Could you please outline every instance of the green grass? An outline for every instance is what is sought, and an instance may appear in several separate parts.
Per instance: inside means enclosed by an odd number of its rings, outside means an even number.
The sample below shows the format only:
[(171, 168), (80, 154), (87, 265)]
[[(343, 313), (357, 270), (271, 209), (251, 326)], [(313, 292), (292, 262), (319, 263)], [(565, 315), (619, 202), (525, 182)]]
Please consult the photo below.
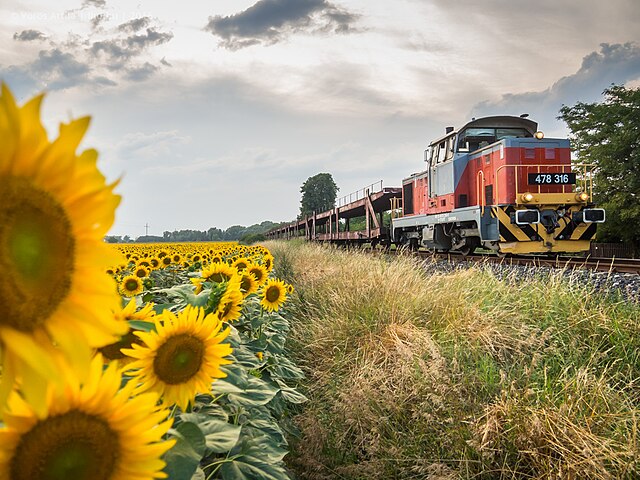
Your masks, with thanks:
[(300, 478), (432, 478), (443, 479), (466, 478), (488, 479), (517, 478), (638, 478), (640, 451), (637, 441), (640, 367), (640, 307), (602, 296), (557, 274), (524, 281), (514, 278), (498, 279), (488, 270), (474, 268), (449, 274), (426, 274), (412, 257), (389, 258), (300, 243), (268, 243), (276, 258), (277, 273), (295, 285), (291, 350), (307, 375), (306, 393), (310, 400), (296, 420), (303, 437), (294, 443), (290, 465)]

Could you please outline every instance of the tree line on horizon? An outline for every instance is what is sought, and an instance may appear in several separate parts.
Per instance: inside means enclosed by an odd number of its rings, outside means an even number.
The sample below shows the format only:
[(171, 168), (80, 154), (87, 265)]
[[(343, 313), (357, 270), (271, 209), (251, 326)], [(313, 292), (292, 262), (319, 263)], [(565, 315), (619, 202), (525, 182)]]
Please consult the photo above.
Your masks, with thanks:
[(237, 241), (244, 243), (251, 243), (264, 240), (266, 232), (281, 225), (281, 223), (276, 223), (269, 221), (264, 221), (259, 224), (255, 224), (247, 227), (239, 225), (235, 225), (225, 229), (220, 229), (216, 227), (212, 227), (207, 230), (199, 231), (201, 230), (188, 229), (169, 231), (164, 231), (162, 236), (152, 235), (146, 235), (140, 236), (134, 239), (128, 235), (120, 236), (110, 235), (105, 237), (106, 243), (139, 243), (206, 242)]

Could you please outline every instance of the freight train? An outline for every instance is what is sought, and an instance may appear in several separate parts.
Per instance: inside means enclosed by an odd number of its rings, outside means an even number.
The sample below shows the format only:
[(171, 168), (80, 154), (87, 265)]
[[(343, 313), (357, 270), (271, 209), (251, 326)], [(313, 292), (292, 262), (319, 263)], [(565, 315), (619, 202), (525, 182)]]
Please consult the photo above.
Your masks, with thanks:
[(416, 248), (421, 247), (444, 252), (450, 251), (468, 254), (478, 248), (514, 254), (577, 252), (588, 251), (598, 223), (605, 222), (605, 211), (593, 204), (592, 164), (572, 164), (569, 139), (546, 139), (535, 122), (523, 116), (492, 116), (472, 120), (458, 129), (447, 127), (445, 135), (433, 141), (425, 152), (426, 169), (403, 180), (401, 200), (391, 207), (401, 208), (402, 215), (392, 219), (389, 235), (392, 243)]
[[(605, 221), (605, 211), (593, 204), (593, 165), (572, 163), (569, 139), (545, 138), (535, 122), (523, 116), (493, 116), (474, 119), (459, 128), (447, 127), (444, 135), (431, 142), (425, 153), (425, 169), (404, 179), (401, 187), (382, 188), (372, 191), (369, 187), (347, 197), (332, 210), (316, 213), (268, 232), (268, 238), (288, 238), (304, 235), (308, 240), (326, 241), (342, 245), (363, 244), (431, 249), (436, 251), (468, 254), (480, 248), (503, 254), (548, 254), (586, 252), (596, 232), (596, 225)], [(351, 231), (349, 221), (363, 216), (367, 228), (363, 231)], [(390, 226), (383, 221), (383, 212), (391, 210)]]

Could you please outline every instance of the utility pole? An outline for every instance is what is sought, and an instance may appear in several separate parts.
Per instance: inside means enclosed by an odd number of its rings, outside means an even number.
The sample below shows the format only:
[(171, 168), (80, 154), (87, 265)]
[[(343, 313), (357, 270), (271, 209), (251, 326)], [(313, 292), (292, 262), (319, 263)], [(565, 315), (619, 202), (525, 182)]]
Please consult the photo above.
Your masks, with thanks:
[(147, 222), (145, 225), (145, 236), (149, 236), (148, 235), (149, 224)]

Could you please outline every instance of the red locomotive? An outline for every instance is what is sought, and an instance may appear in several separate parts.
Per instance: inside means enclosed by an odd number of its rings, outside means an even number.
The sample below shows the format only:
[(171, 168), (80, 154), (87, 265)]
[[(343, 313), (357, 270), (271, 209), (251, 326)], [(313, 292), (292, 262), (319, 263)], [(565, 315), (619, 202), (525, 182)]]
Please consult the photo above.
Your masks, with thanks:
[(547, 139), (537, 128), (537, 123), (524, 117), (494, 116), (475, 119), (458, 129), (448, 127), (444, 136), (433, 141), (425, 152), (426, 169), (403, 180), (402, 189), (402, 216), (392, 219), (390, 235), (392, 243), (445, 251), (471, 252), (479, 247), (502, 253), (546, 253), (587, 251), (598, 224), (605, 221), (605, 210), (593, 207), (591, 165), (571, 164), (570, 148), (568, 139)]

